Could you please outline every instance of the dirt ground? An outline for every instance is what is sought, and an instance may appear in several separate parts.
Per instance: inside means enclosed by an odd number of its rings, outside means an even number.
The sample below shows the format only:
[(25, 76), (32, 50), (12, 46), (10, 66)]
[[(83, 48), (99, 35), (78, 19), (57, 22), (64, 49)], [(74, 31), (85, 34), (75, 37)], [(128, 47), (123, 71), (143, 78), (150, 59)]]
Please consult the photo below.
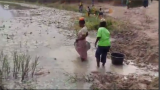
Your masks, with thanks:
[[(125, 54), (128, 59), (132, 59), (139, 67), (148, 67), (149, 64), (156, 65), (158, 66), (159, 54), (158, 50), (159, 48), (158, 39), (159, 41), (158, 32), (158, 22), (159, 24), (158, 18), (159, 20), (158, 8), (159, 6), (157, 1), (152, 1), (154, 2), (149, 4), (149, 7), (145, 8), (141, 7), (128, 9), (125, 7), (114, 6), (110, 5), (107, 5), (103, 8), (111, 8), (114, 12), (108, 15), (114, 17), (116, 17), (115, 18), (129, 22), (136, 28), (129, 28), (125, 31), (121, 33), (117, 34), (113, 36), (116, 40), (112, 43), (112, 52), (118, 52), (125, 53)], [(121, 75), (116, 76), (113, 74), (104, 74), (106, 75), (98, 74), (96, 72), (95, 77), (97, 78), (92, 86), (92, 88), (97, 89), (123, 89), (157, 89), (159, 88), (158, 84), (158, 78), (154, 78), (152, 81), (150, 76), (141, 75), (135, 76), (136, 75), (120, 76)], [(104, 4), (100, 4), (99, 6), (104, 6)], [(150, 67), (151, 70), (154, 67)], [(146, 79), (150, 79), (150, 80), (146, 80)], [(141, 64), (144, 63), (146, 64)], [(158, 67), (157, 70), (158, 72)]]
[[(158, 17), (158, 8), (159, 6), (157, 1), (153, 1), (153, 2), (149, 4), (149, 7), (145, 8), (144, 7), (132, 8), (128, 10), (126, 7), (120, 6), (122, 7), (118, 6), (105, 5), (105, 8), (111, 8), (113, 11), (114, 12), (108, 15), (124, 21), (127, 21), (131, 23), (133, 27), (137, 27), (136, 28), (132, 28), (132, 27), (125, 31), (121, 33), (117, 34), (113, 36), (116, 40), (113, 44), (112, 42), (113, 51), (117, 51), (125, 53), (128, 58), (131, 59), (136, 59), (137, 63), (142, 62), (146, 63), (148, 62), (153, 64), (158, 64), (158, 57), (159, 59), (158, 52), (158, 48), (159, 50), (158, 43), (159, 38), (158, 35), (158, 22), (159, 24)], [(100, 6), (104, 6), (102, 3)]]
[(159, 84), (157, 80), (159, 79), (157, 78), (155, 78), (151, 76), (147, 75), (141, 75), (131, 74), (126, 76), (122, 75), (118, 75), (113, 73), (108, 73), (104, 75), (97, 73), (95, 73), (93, 74), (95, 79), (92, 86), (91, 87), (91, 88), (96, 90), (97, 89), (127, 89), (131, 90), (136, 89), (142, 89), (146, 90), (151, 89), (156, 89), (158, 90), (159, 86), (158, 84)]
[[(109, 9), (109, 8), (113, 10), (113, 13), (107, 14), (107, 16), (109, 16), (113, 17), (118, 20), (125, 21), (123, 22), (128, 22), (128, 25), (126, 23), (126, 27), (127, 26), (130, 25), (127, 30), (125, 30), (122, 32), (110, 35), (116, 40), (113, 42), (112, 43), (112, 48), (111, 52), (120, 52), (125, 54), (126, 55), (126, 59), (131, 60), (136, 63), (136, 65), (143, 67), (144, 67), (144, 64), (151, 64), (158, 65), (159, 60), (158, 62), (159, 57), (158, 48), (159, 50), (158, 43), (159, 38), (158, 35), (158, 23), (159, 23), (158, 19), (159, 15), (158, 10), (159, 4), (158, 6), (158, 1), (154, 1), (151, 3), (148, 4), (150, 5), (146, 8), (142, 7), (131, 8), (129, 9), (128, 10), (126, 6), (116, 6), (112, 4), (114, 3), (103, 3), (105, 4), (99, 3), (95, 3), (95, 7), (98, 8), (102, 7), (103, 9), (101, 10), (105, 11)], [(85, 9), (89, 4), (84, 4)]]

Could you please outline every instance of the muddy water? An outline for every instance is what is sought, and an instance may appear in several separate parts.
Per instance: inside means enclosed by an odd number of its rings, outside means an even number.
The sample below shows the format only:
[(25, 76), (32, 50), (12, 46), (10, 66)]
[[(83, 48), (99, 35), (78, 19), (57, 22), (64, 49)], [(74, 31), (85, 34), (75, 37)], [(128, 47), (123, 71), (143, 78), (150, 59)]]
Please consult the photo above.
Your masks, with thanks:
[[(38, 56), (40, 57), (39, 62), (38, 68), (44, 68), (40, 71), (44, 74), (38, 75), (36, 76), (34, 82), (33, 80), (32, 85), (36, 87), (38, 90), (38, 88), (45, 89), (51, 89), (55, 88), (60, 89), (87, 89), (91, 86), (90, 85), (89, 83), (80, 82), (72, 83), (68, 80), (69, 78), (68, 74), (75, 75), (73, 74), (83, 75), (88, 74), (93, 71), (98, 71), (102, 73), (110, 72), (114, 72), (120, 74), (127, 75), (131, 73), (136, 73), (144, 71), (132, 65), (115, 66), (111, 64), (111, 60), (107, 59), (107, 63), (105, 68), (97, 68), (96, 65), (95, 56), (94, 58), (95, 50), (94, 44), (95, 38), (92, 37), (94, 36), (90, 36), (86, 39), (91, 43), (91, 48), (88, 52), (88, 61), (84, 62), (80, 62), (79, 56), (75, 50), (73, 45), (74, 41), (74, 37), (75, 33), (73, 31), (65, 29), (61, 29), (68, 27), (71, 23), (69, 22), (71, 17), (73, 17), (73, 14), (78, 16), (81, 14), (72, 12), (43, 7), (36, 7), (36, 9), (18, 10), (14, 10), (15, 12), (22, 13), (27, 13), (28, 10), (30, 14), (31, 15), (21, 16), (16, 16), (16, 17), (11, 13), (9, 13), (13, 10), (8, 11), (3, 9), (4, 8), (0, 8), (0, 11), (5, 13), (6, 17), (5, 18), (1, 16), (4, 20), (1, 20), (2, 26), (4, 26), (0, 32), (0, 42), (2, 42), (0, 49), (5, 51), (5, 53), (11, 55), (11, 52), (17, 50), (15, 51), (22, 52), (22, 53), (26, 52), (32, 56), (33, 57)], [(13, 83), (10, 83), (10, 88), (13, 88)], [(21, 4), (25, 6), (26, 6), (26, 4)], [(10, 17), (8, 16), (6, 15), (10, 15)], [(37, 14), (39, 15), (34, 15)]]
[(2, 4), (0, 7), (0, 11), (1, 15), (0, 13), (0, 18), (4, 18), (7, 19), (12, 17), (12, 13), (6, 10), (4, 10)]

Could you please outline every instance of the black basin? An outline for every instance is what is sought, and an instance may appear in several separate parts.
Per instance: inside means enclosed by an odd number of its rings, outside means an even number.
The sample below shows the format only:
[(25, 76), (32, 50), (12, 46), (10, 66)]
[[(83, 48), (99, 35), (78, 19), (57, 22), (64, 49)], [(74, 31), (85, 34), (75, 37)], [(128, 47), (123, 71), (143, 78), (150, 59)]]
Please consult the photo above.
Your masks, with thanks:
[(112, 64), (117, 65), (123, 65), (124, 58), (124, 54), (118, 53), (111, 53), (111, 56)]

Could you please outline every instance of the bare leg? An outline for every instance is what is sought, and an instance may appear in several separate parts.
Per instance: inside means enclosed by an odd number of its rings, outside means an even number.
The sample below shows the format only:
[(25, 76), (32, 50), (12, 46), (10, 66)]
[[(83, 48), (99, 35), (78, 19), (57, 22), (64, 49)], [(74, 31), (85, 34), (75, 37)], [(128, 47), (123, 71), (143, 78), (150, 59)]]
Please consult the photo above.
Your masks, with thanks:
[(100, 60), (97, 59), (97, 67), (100, 67)]

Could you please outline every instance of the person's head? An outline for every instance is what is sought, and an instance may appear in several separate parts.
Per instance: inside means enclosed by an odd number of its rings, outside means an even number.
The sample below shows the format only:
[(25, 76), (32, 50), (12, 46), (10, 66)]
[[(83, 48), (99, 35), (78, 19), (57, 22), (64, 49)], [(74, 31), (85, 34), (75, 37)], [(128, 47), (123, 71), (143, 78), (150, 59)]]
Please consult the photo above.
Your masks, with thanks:
[(100, 12), (101, 10), (103, 8), (100, 8)]
[(102, 18), (100, 22), (100, 25), (98, 26), (102, 27), (106, 27), (107, 26), (106, 22), (104, 18)]
[(81, 17), (79, 20), (79, 25), (80, 27), (84, 27), (85, 23), (84, 17)]

